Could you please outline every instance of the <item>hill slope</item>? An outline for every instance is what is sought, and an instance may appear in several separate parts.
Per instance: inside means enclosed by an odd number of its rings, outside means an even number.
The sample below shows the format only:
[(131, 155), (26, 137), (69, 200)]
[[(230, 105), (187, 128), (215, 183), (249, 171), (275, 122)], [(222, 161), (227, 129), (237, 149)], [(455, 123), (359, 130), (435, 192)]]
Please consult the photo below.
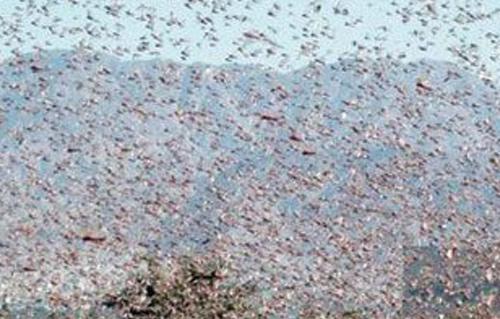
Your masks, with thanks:
[(394, 60), (368, 61), (344, 60), (332, 65), (314, 65), (284, 75), (250, 66), (181, 65), (162, 61), (123, 62), (108, 56), (68, 52), (50, 52), (40, 56), (31, 55), (5, 62), (0, 68), (1, 79), (0, 96), (0, 282), (8, 288), (1, 292), (16, 299), (47, 298), (53, 292), (75, 301), (119, 279), (138, 262), (133, 257), (145, 251), (162, 255), (179, 254), (188, 250), (228, 253), (242, 272), (242, 279), (259, 280), (279, 307), (288, 296), (305, 296), (334, 307), (337, 303), (388, 311), (402, 302), (403, 251), (409, 247), (434, 245), (446, 250), (450, 248), (483, 250), (498, 243), (499, 167), (500, 96), (495, 86), (481, 81), (452, 64), (436, 61), (401, 64)]

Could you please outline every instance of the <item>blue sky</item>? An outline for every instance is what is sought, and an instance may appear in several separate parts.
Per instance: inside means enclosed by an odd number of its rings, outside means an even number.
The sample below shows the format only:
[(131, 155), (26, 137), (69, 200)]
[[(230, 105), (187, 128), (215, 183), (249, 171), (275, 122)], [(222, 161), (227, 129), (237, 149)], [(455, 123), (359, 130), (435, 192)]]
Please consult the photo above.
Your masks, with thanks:
[[(350, 51), (365, 56), (374, 55), (368, 49), (378, 45), (384, 54), (389, 53), (394, 56), (404, 53), (409, 60), (424, 58), (457, 60), (449, 49), (466, 50), (467, 54), (477, 53), (490, 70), (498, 74), (498, 63), (489, 58), (500, 55), (499, 43), (491, 43), (486, 34), (500, 34), (500, 14), (470, 23), (464, 23), (465, 12), (461, 14), (458, 9), (460, 5), (477, 17), (500, 8), (500, 0), (458, 0), (450, 1), (428, 0), (353, 0), (349, 1), (329, 0), (302, 1), (278, 0), (227, 0), (209, 1), (212, 5), (204, 6), (197, 0), (190, 10), (184, 6), (186, 1), (161, 0), (114, 0), (107, 3), (125, 6), (119, 18), (105, 13), (103, 6), (104, 1), (86, 0), (71, 1), (67, 0), (1, 0), (0, 5), (1, 31), (10, 30), (0, 38), (0, 53), (3, 58), (8, 57), (12, 48), (16, 48), (24, 52), (33, 50), (33, 45), (48, 49), (68, 49), (80, 43), (90, 44), (94, 49), (112, 52), (118, 48), (129, 48), (133, 53), (144, 35), (152, 47), (136, 58), (147, 58), (152, 50), (159, 57), (180, 61), (182, 50), (187, 53), (185, 63), (200, 62), (215, 64), (227, 63), (225, 58), (232, 54), (235, 58), (231, 61), (242, 63), (257, 63), (282, 69), (298, 68), (317, 58), (330, 62)], [(201, 23), (197, 22), (197, 16), (212, 19), (218, 40), (215, 46), (210, 46)], [(245, 32), (263, 32), (269, 42), (248, 40), (241, 35)], [(321, 36), (316, 39), (302, 37), (302, 27), (317, 34), (325, 30), (331, 37)], [(403, 23), (403, 16), (395, 12), (405, 7), (413, 11), (407, 23)], [(246, 22), (234, 21), (225, 26), (225, 16), (246, 16)], [(305, 44), (309, 47), (316, 46), (315, 55), (305, 53), (300, 46)], [(153, 48), (152, 34), (163, 42), (161, 47)], [(127, 9), (135, 15), (145, 17), (143, 22), (124, 14)], [(181, 22), (183, 26), (166, 26), (169, 18)], [(349, 10), (349, 15), (335, 14), (334, 8)], [(365, 50), (354, 50), (353, 41), (365, 46)], [(428, 23), (425, 27), (419, 20), (418, 11)], [(31, 2), (31, 9), (16, 10), (16, 6), (24, 8)], [(271, 47), (276, 53), (270, 56), (265, 53)], [(23, 43), (11, 37), (15, 34), (19, 35)], [(211, 13), (217, 3), (218, 14)], [(418, 49), (434, 42), (424, 51)], [(276, 14), (273, 18), (267, 14), (270, 10)], [(148, 21), (148, 13), (157, 18)], [(46, 3), (47, 12), (39, 10)], [(436, 8), (435, 15), (426, 8)], [(92, 32), (92, 36), (84, 31), (85, 27)], [(92, 22), (87, 19), (88, 12), (93, 18)], [(448, 9), (440, 7), (448, 2)], [(275, 2), (281, 8), (277, 12)], [(238, 51), (238, 47), (244, 47), (243, 51)], [(125, 53), (124, 58), (133, 57)], [(159, 16), (166, 18), (160, 21)]]

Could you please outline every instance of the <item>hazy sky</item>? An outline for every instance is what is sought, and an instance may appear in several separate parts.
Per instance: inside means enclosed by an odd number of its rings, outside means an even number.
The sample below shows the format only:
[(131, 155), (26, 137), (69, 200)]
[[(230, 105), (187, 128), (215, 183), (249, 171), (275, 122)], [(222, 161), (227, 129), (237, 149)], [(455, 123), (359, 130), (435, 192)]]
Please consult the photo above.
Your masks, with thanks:
[[(459, 50), (469, 56), (475, 53), (481, 57), (481, 61), (498, 74), (498, 63), (492, 60), (500, 55), (499, 40), (493, 37), (500, 33), (499, 12), (488, 18), (487, 14), (500, 10), (500, 0), (455, 0), (451, 1), (427, 0), (352, 0), (348, 1), (328, 0), (305, 1), (291, 0), (228, 0), (206, 1), (209, 6), (195, 0), (191, 10), (183, 5), (188, 1), (160, 0), (87, 1), (83, 0), (1, 0), (0, 7), (2, 36), (0, 40), (0, 52), (3, 58), (8, 57), (13, 47), (22, 51), (32, 51), (34, 46), (63, 49), (82, 43), (90, 44), (94, 49), (112, 52), (118, 48), (128, 48), (133, 54), (144, 39), (149, 45), (139, 57), (146, 58), (153, 52), (161, 57), (180, 61), (184, 50), (185, 62), (202, 62), (214, 64), (227, 63), (226, 57), (233, 55), (232, 61), (242, 63), (259, 63), (274, 67), (289, 68), (300, 67), (316, 58), (331, 62), (348, 51), (366, 55), (374, 54), (373, 47), (378, 46), (384, 54), (389, 53), (395, 57), (403, 53), (410, 59), (427, 58), (451, 60), (457, 61), (450, 49)], [(107, 14), (103, 2), (124, 7), (117, 16)], [(264, 42), (243, 37), (243, 32), (262, 32), (267, 37)], [(208, 18), (212, 21), (215, 32), (210, 32), (208, 24), (204, 25), (198, 20)], [(246, 16), (246, 21), (228, 20), (224, 16)], [(365, 46), (366, 50), (354, 50), (353, 41)], [(215, 36), (218, 40), (210, 47), (210, 36)], [(266, 49), (272, 49), (275, 54), (269, 55)], [(177, 20), (183, 25), (169, 24)], [(405, 24), (405, 11), (409, 19)], [(311, 33), (316, 33), (317, 37), (310, 37)], [(274, 16), (267, 15), (271, 11)]]

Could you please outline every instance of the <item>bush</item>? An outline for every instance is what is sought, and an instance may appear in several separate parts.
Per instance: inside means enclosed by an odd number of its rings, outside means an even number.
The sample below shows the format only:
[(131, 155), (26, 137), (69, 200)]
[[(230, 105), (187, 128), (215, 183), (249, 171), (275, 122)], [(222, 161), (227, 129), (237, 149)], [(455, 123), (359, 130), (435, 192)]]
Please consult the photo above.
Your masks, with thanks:
[(118, 295), (110, 298), (105, 304), (118, 310), (124, 318), (174, 318), (178, 319), (217, 318), (256, 318), (257, 308), (251, 305), (251, 297), (255, 291), (255, 287), (248, 285), (224, 285), (223, 280), (228, 266), (220, 259), (210, 260), (182, 257), (169, 274), (157, 261), (149, 259), (147, 265), (147, 271), (136, 276), (132, 280)]

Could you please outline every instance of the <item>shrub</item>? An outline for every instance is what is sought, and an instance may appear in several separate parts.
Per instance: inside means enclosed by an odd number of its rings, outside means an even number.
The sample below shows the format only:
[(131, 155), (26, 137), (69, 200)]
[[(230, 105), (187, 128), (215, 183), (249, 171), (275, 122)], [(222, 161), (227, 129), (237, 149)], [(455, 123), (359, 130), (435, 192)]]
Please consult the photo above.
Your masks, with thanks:
[(127, 286), (117, 295), (112, 297), (107, 301), (107, 305), (117, 309), (124, 318), (174, 318), (178, 319), (217, 318), (256, 318), (256, 307), (251, 305), (251, 296), (255, 291), (255, 287), (250, 285), (226, 285), (223, 281), (228, 265), (219, 259), (211, 260), (196, 258), (183, 257), (170, 271), (166, 271), (157, 261), (148, 258), (147, 265), (147, 271), (133, 277)]

